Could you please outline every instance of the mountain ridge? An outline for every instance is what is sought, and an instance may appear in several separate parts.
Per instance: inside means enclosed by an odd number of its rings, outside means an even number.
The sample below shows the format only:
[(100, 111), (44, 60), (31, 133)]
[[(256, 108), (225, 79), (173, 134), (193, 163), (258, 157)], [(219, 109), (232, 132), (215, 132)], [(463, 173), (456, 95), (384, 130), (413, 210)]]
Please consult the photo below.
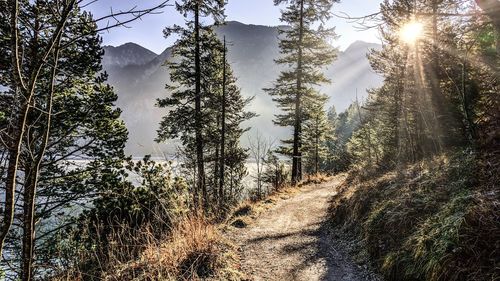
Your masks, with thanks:
[[(160, 155), (165, 151), (170, 152), (177, 145), (174, 141), (169, 145), (159, 145), (153, 142), (159, 122), (166, 111), (155, 107), (156, 100), (167, 95), (165, 85), (168, 81), (168, 70), (163, 63), (172, 59), (172, 47), (168, 47), (160, 54), (151, 55), (153, 52), (135, 43), (127, 43), (116, 47), (106, 46), (103, 61), (103, 68), (109, 75), (109, 83), (114, 86), (119, 98), (117, 104), (123, 111), (123, 118), (130, 132), (130, 139), (127, 145), (127, 152), (135, 156), (146, 154)], [(213, 29), (219, 38), (225, 36), (229, 44), (228, 58), (244, 97), (255, 97), (249, 109), (260, 115), (245, 124), (271, 138), (282, 139), (290, 134), (290, 128), (277, 127), (271, 122), (278, 111), (270, 96), (261, 89), (271, 87), (282, 68), (273, 61), (280, 56), (278, 44), (278, 27), (258, 25), (249, 25), (238, 22), (229, 22)], [(328, 106), (334, 106), (340, 111), (344, 110), (353, 100), (357, 88), (361, 99), (366, 96), (366, 89), (381, 85), (382, 78), (371, 70), (366, 54), (370, 48), (381, 48), (378, 44), (356, 41), (343, 52), (338, 52), (338, 59), (325, 69), (326, 76), (332, 80), (332, 84), (320, 86), (320, 90), (331, 97)], [(138, 52), (128, 52), (129, 48)]]

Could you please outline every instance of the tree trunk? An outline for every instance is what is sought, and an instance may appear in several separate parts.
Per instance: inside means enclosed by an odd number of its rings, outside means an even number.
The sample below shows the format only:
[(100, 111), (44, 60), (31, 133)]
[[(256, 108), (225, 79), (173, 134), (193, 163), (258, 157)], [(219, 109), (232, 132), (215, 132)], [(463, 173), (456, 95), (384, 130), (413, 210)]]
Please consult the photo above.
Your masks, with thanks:
[[(220, 142), (218, 138), (220, 136), (214, 136), (217, 137), (215, 147), (214, 163), (213, 178), (213, 182), (214, 190), (213, 194), (214, 198), (212, 200), (214, 201), (210, 203), (213, 203), (219, 205), (220, 201), (220, 195), (217, 189), (219, 185), (220, 175), (219, 169), (220, 159)], [(216, 128), (220, 128), (220, 119), (221, 119), (219, 115), (217, 115), (216, 120)]]
[[(23, 236), (23, 264), (22, 281), (29, 281), (33, 280), (33, 265), (35, 234), (35, 219), (36, 211), (35, 207), (36, 199), (36, 194), (41, 166), (43, 158), (46, 152), (49, 140), (52, 121), (53, 97), (54, 99), (55, 86), (59, 55), (59, 44), (61, 39), (60, 35), (57, 39), (57, 45), (55, 49), (54, 61), (52, 67), (50, 91), (47, 97), (45, 112), (40, 114), (47, 114), (47, 119), (42, 136), (42, 140), (37, 154), (35, 151), (36, 158), (31, 169), (27, 170), (29, 173), (25, 184), (24, 201), (24, 213)], [(32, 149), (36, 151), (37, 147)]]
[(32, 274), (33, 268), (33, 260), (34, 238), (34, 212), (35, 206), (36, 186), (36, 182), (38, 174), (35, 167), (31, 167), (25, 171), (27, 173), (24, 190), (23, 221), (23, 228), (22, 251), (22, 272), (21, 276), (23, 281), (31, 281), (33, 278)]
[[(22, 141), (24, 134), (24, 132), (27, 113), (22, 117), (21, 115), (28, 110), (28, 101), (26, 101), (21, 110), (17, 124), (13, 127), (11, 132), (8, 135), (13, 139), (9, 144), (9, 157), (7, 169), (5, 192), (5, 204), (3, 222), (0, 229), (0, 254), (2, 256), (5, 240), (13, 222), (14, 214), (14, 201), (16, 185), (17, 171)], [(13, 67), (17, 65), (16, 70), (20, 72), (18, 50), (17, 16), (18, 14), (18, 1), (10, 1), (11, 9), (11, 30), (12, 36), (11, 41), (12, 63)], [(12, 83), (12, 90), (17, 92), (22, 91), (18, 85), (17, 81)], [(20, 73), (14, 73), (14, 77), (21, 80)]]
[(199, 197), (198, 193), (202, 191), (203, 201), (202, 205), (206, 212), (208, 209), (208, 202), (205, 178), (203, 143), (202, 127), (201, 96), (201, 77), (200, 54), (200, 41), (199, 4), (196, 0), (194, 15), (195, 13), (195, 21), (194, 25), (195, 33), (195, 121), (196, 131), (195, 135), (196, 149), (197, 175), (198, 179), (197, 186), (195, 190), (195, 207), (199, 207)]
[(303, 21), (304, 13), (304, 1), (302, 0), (300, 2), (300, 15), (298, 47), (297, 68), (296, 94), (295, 105), (295, 117), (293, 146), (292, 173), (292, 184), (295, 185), (302, 180), (302, 175), (301, 154), (300, 150), (301, 144), (301, 128), (302, 118), (301, 114), (302, 76), (302, 60), (303, 52), (302, 48), (304, 23)]
[(317, 128), (316, 132), (315, 147), (315, 174), (318, 174), (319, 166), (319, 131)]
[(19, 10), (19, 1), (15, 0), (9, 1), (11, 18), (10, 20), (11, 30), (11, 59), (13, 70), (13, 75), (12, 90), (20, 93), (22, 105), (17, 120), (12, 120), (15, 124), (10, 132), (11, 140), (9, 144), (9, 156), (5, 189), (5, 205), (3, 222), (0, 228), (0, 257), (3, 253), (4, 243), (13, 222), (14, 212), (14, 201), (18, 166), (22, 144), (26, 130), (26, 124), (31, 103), (34, 95), (36, 85), (40, 71), (55, 45), (59, 44), (60, 38), (66, 23), (67, 19), (75, 4), (76, 0), (72, 0), (66, 4), (48, 45), (47, 49), (40, 53), (35, 48), (35, 54), (31, 59), (32, 63), (29, 78), (29, 84), (26, 84), (21, 73), (22, 71), (21, 62), (19, 54), (18, 16)]
[(226, 39), (224, 35), (223, 44), (224, 44), (223, 49), (223, 68), (222, 91), (222, 109), (221, 132), (221, 143), (220, 168), (219, 191), (219, 198), (220, 202), (219, 204), (222, 209), (224, 202), (224, 198), (225, 164), (225, 149), (226, 119), (226, 82), (227, 84), (226, 77), (226, 55), (227, 51), (226, 44)]
[(434, 151), (436, 153), (441, 152), (443, 144), (442, 135), (443, 134), (442, 127), (444, 119), (449, 118), (446, 104), (440, 85), (440, 76), (439, 72), (440, 68), (439, 47), (438, 30), (438, 19), (439, 7), (438, 7), (440, 0), (432, 0), (432, 40), (433, 44), (432, 55), (432, 62), (430, 68), (430, 80), (431, 92), (430, 96), (432, 105), (431, 109), (431, 113), (433, 121), (431, 126), (432, 128)]

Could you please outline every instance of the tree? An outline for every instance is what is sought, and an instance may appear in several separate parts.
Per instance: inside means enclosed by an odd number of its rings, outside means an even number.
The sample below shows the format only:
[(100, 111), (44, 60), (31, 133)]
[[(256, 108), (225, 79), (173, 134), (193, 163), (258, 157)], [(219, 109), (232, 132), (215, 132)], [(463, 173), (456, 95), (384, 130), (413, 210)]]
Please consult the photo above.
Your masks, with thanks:
[[(487, 120), (495, 120), (498, 110), (493, 109), (498, 103), (498, 98), (492, 95), (498, 88), (498, 81), (494, 69), (490, 63), (495, 57), (494, 27), (475, 8), (459, 0), (441, 1), (429, 0), (413, 1), (399, 0), (391, 2), (386, 2), (381, 5), (382, 24), (381, 28), (384, 42), (382, 51), (373, 51), (369, 57), (373, 68), (384, 76), (384, 86), (370, 91), (368, 100), (364, 106), (361, 129), (356, 132), (349, 142), (350, 151), (358, 164), (365, 167), (374, 161), (378, 168), (387, 168), (434, 155), (444, 149), (467, 146), (475, 146), (482, 141), (480, 135), (488, 134), (492, 136), (498, 135)], [(412, 42), (403, 42), (400, 38), (402, 26), (409, 22), (416, 22), (422, 24), (422, 33), (417, 35)], [(396, 65), (395, 61), (403, 61)], [(430, 20), (425, 22), (424, 17)]]
[(257, 199), (261, 199), (261, 196), (264, 196), (263, 191), (265, 164), (265, 158), (269, 156), (273, 148), (273, 144), (274, 142), (270, 140), (263, 137), (261, 133), (258, 130), (252, 140), (249, 136), (249, 148), (251, 156), (255, 162), (255, 169), (256, 169), (254, 177), (256, 185), (256, 195)]
[[(329, 82), (321, 72), (323, 66), (330, 64), (336, 56), (333, 48), (327, 43), (326, 39), (335, 37), (334, 28), (324, 28), (323, 22), (331, 17), (330, 10), (335, 0), (275, 0), (275, 5), (286, 3), (288, 6), (282, 13), (281, 21), (288, 23), (290, 27), (280, 30), (280, 34), (284, 36), (280, 41), (280, 49), (282, 57), (275, 62), (286, 66), (287, 70), (282, 71), (273, 88), (265, 89), (273, 98), (283, 113), (276, 116), (275, 123), (280, 126), (293, 126), (293, 139), (283, 141), (284, 145), (289, 145), (293, 147), (282, 147), (281, 152), (292, 157), (292, 184), (296, 184), (302, 179), (302, 124), (305, 120), (307, 115), (304, 105), (305, 100), (315, 100), (317, 93), (314, 88), (317, 84)], [(316, 30), (312, 27), (318, 22), (322, 22)]]
[[(9, 238), (9, 254), (3, 256), (14, 261), (22, 272), (22, 280), (33, 280), (34, 251), (43, 259), (49, 236), (71, 224), (71, 218), (54, 227), (47, 222), (54, 222), (55, 214), (69, 211), (68, 206), (78, 205), (78, 201), (92, 196), (90, 191), (96, 185), (93, 181), (110, 172), (123, 157), (123, 148), (126, 138), (126, 130), (122, 122), (118, 121), (120, 111), (112, 107), (116, 97), (111, 88), (104, 84), (105, 75), (101, 73), (100, 61), (102, 54), (96, 21), (88, 14), (79, 10), (79, 2), (72, 1), (2, 1), (0, 16), (4, 20), (0, 26), (2, 42), (0, 49), (3, 58), (8, 58), (10, 62), (0, 65), (2, 91), (0, 101), (7, 109), (0, 128), (2, 143), (0, 148), (1, 156), (2, 187), (6, 193), (4, 215), (0, 232), (0, 255)], [(87, 157), (90, 164), (76, 168), (70, 161)], [(132, 10), (121, 15), (133, 14), (134, 19), (151, 11)], [(43, 267), (38, 266), (40, 272), (48, 272)], [(21, 233), (18, 228), (22, 228), (22, 237), (15, 237)], [(22, 251), (17, 245), (22, 240)], [(16, 231), (10, 231), (14, 222)], [(87, 191), (81, 186), (88, 186)]]
[(269, 151), (266, 156), (263, 160), (264, 166), (264, 170), (261, 177), (262, 182), (268, 185), (268, 191), (270, 186), (274, 191), (277, 191), (288, 183), (289, 171), (287, 167), (278, 157), (273, 151)]
[(360, 127), (357, 109), (357, 104), (355, 103), (349, 106), (345, 111), (337, 115), (334, 108), (329, 109), (328, 120), (333, 130), (333, 135), (327, 141), (327, 154), (324, 169), (335, 172), (343, 172), (349, 169), (354, 157), (349, 153), (347, 145), (354, 132)]
[[(226, 198), (225, 191), (228, 182), (232, 191), (238, 189), (246, 172), (244, 162), (248, 155), (245, 149), (240, 146), (239, 141), (241, 135), (249, 128), (243, 128), (242, 123), (256, 115), (245, 111), (245, 107), (251, 102), (252, 98), (243, 98), (227, 61), (227, 50), (226, 45), (219, 41), (210, 27), (203, 27), (199, 36), (200, 44), (200, 69), (201, 77), (200, 107), (201, 111), (197, 114), (196, 97), (196, 69), (194, 60), (197, 48), (193, 29), (174, 28), (166, 30), (167, 34), (172, 31), (181, 32), (181, 38), (176, 42), (173, 53), (179, 60), (169, 63), (171, 84), (166, 85), (172, 96), (158, 100), (158, 106), (171, 109), (163, 118), (159, 128), (157, 141), (180, 137), (186, 158), (195, 161), (185, 161), (184, 165), (188, 170), (196, 169), (195, 188), (193, 188), (193, 196), (195, 208), (198, 204), (200, 187), (200, 171), (198, 147), (200, 139), (204, 140), (202, 145), (203, 159), (203, 174), (204, 189), (201, 190), (204, 210), (209, 212), (210, 206), (218, 205), (223, 212), (223, 201), (234, 202), (233, 198)], [(203, 122), (198, 125), (196, 120), (199, 114)], [(231, 191), (231, 197), (236, 195)], [(187, 27), (195, 25), (191, 23)], [(226, 173), (226, 167), (230, 173)], [(215, 207), (211, 210), (217, 211)]]
[(303, 151), (306, 169), (307, 172), (316, 174), (319, 173), (327, 153), (326, 141), (330, 138), (333, 133), (324, 108), (327, 98), (325, 95), (322, 99), (311, 101), (311, 105), (309, 107), (309, 114), (308, 118), (304, 123), (303, 137), (304, 141)]
[(498, 1), (490, 0), (476, 0), (476, 2), (481, 8), (481, 9), (485, 11), (488, 16), (492, 21), (495, 30), (496, 42), (497, 64), (500, 59), (500, 4)]
[[(242, 181), (246, 173), (246, 169), (245, 164), (248, 157), (248, 150), (241, 147), (240, 142), (241, 136), (251, 128), (243, 127), (242, 123), (256, 116), (253, 112), (246, 111), (246, 108), (253, 99), (253, 97), (247, 98), (243, 98), (240, 90), (237, 86), (231, 67), (227, 60), (228, 49), (224, 37), (224, 42), (217, 41), (217, 45), (214, 51), (214, 61), (207, 63), (211, 68), (210, 72), (213, 77), (213, 83), (210, 101), (207, 105), (207, 110), (211, 113), (214, 126), (208, 138), (210, 140), (207, 146), (213, 153), (211, 164), (213, 173), (211, 190), (213, 190), (214, 203), (218, 201), (221, 214), (228, 210), (226, 207), (230, 206), (238, 201), (239, 192), (242, 188)], [(231, 192), (226, 196), (226, 190), (228, 186)], [(226, 172), (226, 168), (229, 169), (229, 176)]]
[[(176, 104), (175, 100), (179, 101), (186, 100), (190, 103), (194, 102), (194, 109), (192, 116), (193, 122), (188, 122), (193, 127), (195, 136), (194, 143), (196, 147), (196, 161), (197, 173), (196, 187), (194, 191), (194, 204), (198, 208), (199, 198), (199, 192), (202, 192), (203, 202), (203, 209), (208, 210), (208, 194), (205, 179), (203, 126), (203, 119), (202, 104), (205, 97), (202, 87), (204, 77), (203, 68), (207, 65), (202, 65), (202, 57), (204, 52), (212, 47), (202, 44), (213, 44), (215, 40), (206, 34), (210, 28), (202, 25), (200, 22), (200, 17), (209, 17), (213, 18), (216, 24), (220, 22), (224, 19), (223, 9), (225, 4), (224, 0), (185, 0), (176, 4), (176, 9), (186, 17), (192, 13), (193, 19), (186, 23), (187, 27), (183, 28), (176, 25), (170, 28), (165, 28), (165, 36), (169, 36), (173, 33), (178, 33), (181, 37), (177, 44), (176, 54), (185, 59), (179, 64), (186, 68), (182, 70), (177, 68), (178, 72), (171, 76), (172, 82), (178, 82), (189, 89), (185, 91), (178, 91), (176, 97), (169, 101), (165, 100), (159, 102), (159, 107), (165, 107)], [(163, 128), (169, 125), (164, 120), (159, 131), (159, 140), (167, 139), (167, 135), (177, 137), (179, 132), (173, 132), (167, 133), (168, 129)], [(187, 112), (177, 112), (181, 115), (191, 114)], [(192, 130), (184, 127), (185, 133)], [(187, 106), (183, 106), (181, 110), (187, 110)], [(176, 65), (171, 65), (172, 70), (176, 68)], [(175, 87), (168, 87), (175, 92)]]
[(72, 279), (79, 278), (71, 275), (73, 271), (81, 272), (86, 275), (99, 277), (111, 267), (116, 266), (117, 262), (128, 262), (138, 256), (144, 248), (140, 245), (146, 245), (154, 239), (158, 241), (165, 238), (165, 234), (169, 233), (174, 223), (186, 215), (188, 211), (189, 198), (186, 184), (183, 178), (174, 175), (172, 169), (172, 162), (163, 163), (153, 161), (149, 155), (139, 161), (125, 161), (125, 172), (96, 199), (91, 206), (79, 215), (77, 222), (71, 229), (59, 236), (54, 242), (60, 255), (59, 262), (70, 265), (59, 270), (65, 278)]

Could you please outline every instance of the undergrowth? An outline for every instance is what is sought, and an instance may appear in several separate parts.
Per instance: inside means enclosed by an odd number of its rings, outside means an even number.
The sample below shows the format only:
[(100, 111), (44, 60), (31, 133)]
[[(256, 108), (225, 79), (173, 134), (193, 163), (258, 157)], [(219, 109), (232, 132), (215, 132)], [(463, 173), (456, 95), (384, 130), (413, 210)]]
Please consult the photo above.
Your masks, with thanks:
[[(226, 221), (219, 223), (202, 215), (182, 215), (171, 222), (171, 226), (166, 229), (162, 219), (144, 225), (134, 231), (127, 225), (117, 226), (105, 236), (98, 238), (106, 240), (104, 244), (99, 241), (91, 241), (89, 249), (80, 249), (78, 257), (73, 258), (75, 264), (68, 269), (50, 279), (55, 280), (105, 280), (109, 281), (128, 280), (144, 281), (149, 280), (242, 280), (246, 278), (239, 269), (239, 259), (236, 248), (229, 240), (224, 237), (223, 232), (230, 225), (239, 228), (245, 227), (261, 213), (269, 208), (278, 200), (288, 198), (299, 191), (298, 187), (286, 185), (274, 190), (264, 198), (260, 200), (248, 200), (239, 204), (230, 214)], [(308, 176), (305, 182), (300, 185), (322, 183), (330, 178), (319, 174), (314, 176)], [(105, 248), (97, 247), (106, 244)]]
[(237, 258), (232, 244), (221, 236), (217, 226), (198, 216), (185, 218), (174, 226), (167, 240), (157, 243), (150, 243), (145, 249), (137, 260), (124, 264), (118, 265), (104, 278), (108, 280), (240, 280), (239, 272), (235, 270)]
[(464, 151), (439, 157), (375, 176), (370, 179), (351, 175), (335, 198), (331, 210), (331, 220), (347, 234), (356, 236), (361, 242), (358, 254), (364, 255), (377, 266), (388, 280), (498, 280), (500, 276), (500, 203), (498, 189), (498, 169), (499, 165), (492, 164), (491, 158), (487, 159), (470, 151)]

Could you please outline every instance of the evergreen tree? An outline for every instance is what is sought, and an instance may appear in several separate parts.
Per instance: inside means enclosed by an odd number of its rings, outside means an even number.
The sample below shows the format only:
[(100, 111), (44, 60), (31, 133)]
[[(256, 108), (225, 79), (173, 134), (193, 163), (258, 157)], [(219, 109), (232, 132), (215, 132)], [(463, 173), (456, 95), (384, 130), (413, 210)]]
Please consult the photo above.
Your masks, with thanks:
[[(207, 157), (206, 162), (208, 167), (207, 180), (210, 184), (208, 187), (211, 195), (211, 204), (219, 203), (220, 212), (225, 211), (225, 207), (236, 203), (239, 199), (239, 193), (242, 189), (242, 181), (246, 173), (245, 163), (248, 156), (248, 151), (240, 146), (240, 138), (249, 128), (242, 127), (242, 123), (254, 117), (254, 113), (246, 111), (245, 108), (254, 98), (243, 98), (240, 90), (236, 85), (236, 80), (227, 59), (227, 50), (226, 45), (217, 40), (211, 55), (211, 61), (207, 61), (207, 66), (211, 69), (206, 73), (211, 82), (210, 87), (212, 89), (206, 104), (207, 117), (204, 119), (207, 126), (207, 141), (206, 145)], [(231, 189), (227, 197), (225, 193), (226, 189)], [(227, 167), (229, 174), (225, 173)]]
[[(283, 140), (285, 146), (281, 148), (280, 152), (292, 157), (292, 184), (296, 184), (302, 179), (302, 126), (307, 117), (307, 110), (304, 106), (308, 100), (313, 100), (319, 97), (314, 87), (319, 84), (329, 82), (321, 72), (323, 66), (330, 64), (335, 59), (335, 50), (328, 44), (326, 40), (335, 36), (334, 28), (325, 28), (322, 23), (331, 17), (330, 10), (335, 0), (275, 0), (275, 5), (286, 3), (288, 7), (282, 12), (281, 20), (291, 26), (280, 31), (282, 38), (280, 42), (281, 58), (275, 61), (279, 64), (286, 66), (286, 70), (282, 71), (273, 88), (266, 89), (283, 113), (276, 116), (275, 123), (280, 126), (293, 126), (293, 138), (289, 140)], [(314, 30), (314, 24), (321, 22), (318, 28)]]
[(347, 107), (349, 108), (337, 115), (334, 108), (331, 108), (328, 114), (328, 120), (333, 130), (333, 134), (327, 141), (327, 154), (325, 164), (325, 170), (336, 172), (342, 172), (348, 170), (352, 163), (353, 157), (348, 151), (347, 145), (354, 132), (358, 129), (360, 125), (358, 115), (356, 102)]
[[(371, 90), (366, 104), (362, 127), (349, 142), (350, 150), (357, 163), (365, 166), (369, 163), (376, 163), (376, 167), (387, 168), (402, 163), (415, 161), (453, 147), (477, 144), (484, 131), (494, 132), (491, 128), (481, 132), (478, 128), (483, 121), (492, 119), (478, 117), (486, 111), (493, 116), (499, 111), (492, 108), (498, 104), (498, 98), (491, 94), (498, 89), (498, 81), (490, 64), (482, 62), (495, 60), (495, 48), (494, 29), (491, 25), (481, 24), (485, 17), (478, 14), (473, 19), (467, 20), (452, 15), (474, 14), (472, 8), (460, 0), (438, 1), (430, 0), (413, 1), (399, 0), (382, 4), (381, 9), (383, 19), (382, 32), (384, 43), (382, 50), (374, 52), (369, 56), (373, 68), (384, 76), (384, 86)], [(401, 41), (401, 29), (407, 22), (421, 22), (424, 31), (411, 43)], [(366, 145), (368, 134), (371, 145)], [(400, 60), (403, 64), (394, 64)]]
[[(199, 18), (209, 17), (213, 18), (216, 24), (220, 22), (224, 19), (223, 9), (225, 4), (224, 0), (184, 0), (181, 2), (176, 2), (176, 9), (185, 17), (191, 16), (194, 18), (186, 22), (186, 29), (176, 25), (170, 28), (165, 28), (165, 37), (175, 33), (179, 34), (181, 38), (177, 44), (176, 49), (176, 55), (184, 58), (183, 62), (177, 65), (182, 65), (185, 69), (178, 69), (177, 73), (171, 74), (171, 79), (174, 83), (178, 82), (189, 89), (182, 91), (177, 91), (172, 97), (171, 101), (163, 100), (159, 100), (159, 107), (165, 107), (172, 106), (176, 104), (175, 100), (179, 101), (183, 100), (194, 105), (194, 110), (188, 110), (188, 105), (183, 106), (177, 101), (178, 109), (185, 112), (177, 111), (180, 120), (186, 121), (186, 114), (193, 120), (187, 123), (193, 127), (188, 129), (183, 123), (183, 129), (173, 130), (165, 128), (168, 126), (164, 118), (159, 131), (159, 136), (158, 140), (164, 140), (170, 136), (178, 136), (180, 132), (184, 131), (185, 136), (194, 133), (194, 142), (196, 154), (196, 172), (197, 178), (194, 191), (194, 204), (198, 207), (200, 191), (202, 194), (204, 210), (208, 209), (208, 194), (206, 184), (206, 176), (204, 162), (204, 148), (203, 129), (204, 125), (203, 102), (207, 89), (202, 89), (203, 81), (205, 77), (204, 69), (207, 65), (202, 64), (204, 53), (211, 49), (215, 39), (206, 34), (210, 32), (210, 27), (202, 25)], [(176, 68), (176, 65), (171, 65), (172, 70)], [(175, 88), (170, 87), (170, 91), (175, 91)], [(185, 145), (187, 141), (184, 136)]]
[[(241, 189), (241, 183), (246, 171), (244, 164), (248, 153), (239, 145), (239, 138), (247, 129), (241, 128), (241, 123), (253, 117), (253, 113), (246, 112), (244, 108), (253, 99), (244, 99), (235, 83), (236, 82), (226, 58), (227, 49), (216, 37), (211, 28), (205, 26), (200, 34), (200, 66), (201, 80), (200, 105), (203, 110), (199, 113), (203, 121), (200, 128), (196, 125), (197, 107), (192, 104), (196, 97), (196, 74), (193, 59), (196, 53), (195, 38), (191, 29), (175, 29), (181, 32), (181, 38), (176, 43), (173, 53), (180, 60), (169, 63), (171, 83), (167, 87), (172, 96), (158, 100), (158, 106), (171, 109), (163, 118), (158, 131), (158, 141), (179, 137), (184, 145), (183, 151), (186, 157), (184, 167), (188, 170), (196, 170), (197, 177), (193, 191), (195, 205), (198, 200), (199, 190), (198, 137), (204, 138), (203, 147), (203, 164), (205, 188), (202, 195), (204, 208), (209, 211), (209, 203), (218, 203), (222, 207), (222, 201), (234, 202), (235, 190)], [(231, 193), (224, 195), (228, 182)], [(230, 169), (227, 174), (226, 168)]]
[(316, 174), (319, 173), (323, 163), (326, 157), (327, 151), (326, 143), (333, 133), (324, 108), (327, 98), (325, 95), (322, 99), (312, 101), (309, 107), (308, 119), (304, 122), (303, 139), (304, 141), (303, 152), (305, 163), (305, 168), (307, 172)]
[[(216, 24), (224, 20), (224, 8), (225, 2), (221, 0), (185, 0), (181, 2), (176, 2), (176, 9), (185, 17), (192, 15), (193, 19), (188, 21), (185, 28), (176, 25), (171, 28), (165, 28), (165, 36), (175, 33), (179, 34), (184, 40), (180, 39), (179, 43), (184, 45), (184, 56), (187, 60), (184, 61), (185, 71), (190, 73), (185, 75), (184, 86), (191, 88), (191, 93), (194, 106), (193, 118), (194, 122), (193, 126), (195, 138), (194, 141), (196, 148), (196, 175), (197, 173), (196, 187), (194, 191), (194, 203), (197, 207), (199, 200), (198, 195), (201, 191), (203, 199), (203, 207), (208, 210), (208, 194), (205, 179), (206, 181), (204, 154), (204, 144), (203, 133), (204, 121), (203, 107), (204, 91), (206, 94), (206, 89), (202, 89), (204, 76), (203, 69), (206, 65), (202, 65), (203, 53), (212, 48), (203, 44), (213, 44), (213, 39), (204, 34), (211, 28), (203, 25), (199, 18), (210, 17), (214, 19)], [(170, 78), (175, 82), (179, 78)], [(160, 107), (165, 106), (160, 102)], [(162, 132), (159, 139), (162, 139)]]
[(278, 157), (274, 152), (268, 151), (267, 155), (263, 160), (265, 168), (262, 177), (262, 181), (268, 185), (272, 190), (277, 191), (281, 188), (287, 183), (288, 183), (289, 171), (286, 166)]

